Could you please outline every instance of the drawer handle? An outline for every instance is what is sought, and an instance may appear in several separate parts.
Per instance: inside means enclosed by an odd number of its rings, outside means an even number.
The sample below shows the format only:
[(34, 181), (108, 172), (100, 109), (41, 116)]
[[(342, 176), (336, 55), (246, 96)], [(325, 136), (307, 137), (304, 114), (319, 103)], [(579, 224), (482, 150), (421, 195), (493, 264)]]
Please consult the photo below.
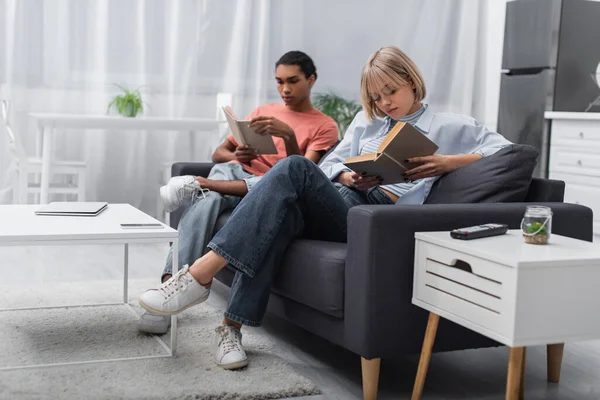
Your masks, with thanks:
[(582, 140), (584, 138), (584, 134), (585, 133), (581, 132), (580, 131), (579, 136)]
[(577, 160), (577, 164), (578, 166), (582, 166), (582, 161), (581, 160)]
[(450, 266), (449, 264), (450, 267), (465, 271), (469, 273), (473, 273), (472, 268), (469, 263), (466, 262), (458, 259), (456, 259)]

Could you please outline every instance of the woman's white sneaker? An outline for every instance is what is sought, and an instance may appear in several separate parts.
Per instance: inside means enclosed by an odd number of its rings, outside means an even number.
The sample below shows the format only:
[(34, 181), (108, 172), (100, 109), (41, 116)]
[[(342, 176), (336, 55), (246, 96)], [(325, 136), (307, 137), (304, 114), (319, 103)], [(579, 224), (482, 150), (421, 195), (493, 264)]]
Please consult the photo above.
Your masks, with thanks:
[(186, 309), (194, 305), (204, 302), (208, 297), (210, 293), (210, 289), (200, 285), (188, 271), (189, 267), (186, 265), (157, 289), (150, 289), (140, 296), (139, 303), (146, 310), (153, 314), (160, 315), (170, 315), (177, 314)]
[(215, 359), (216, 363), (221, 367), (230, 370), (246, 367), (248, 363), (247, 356), (242, 345), (242, 335), (241, 330), (233, 326), (221, 325), (215, 329), (216, 334), (215, 339), (216, 348)]

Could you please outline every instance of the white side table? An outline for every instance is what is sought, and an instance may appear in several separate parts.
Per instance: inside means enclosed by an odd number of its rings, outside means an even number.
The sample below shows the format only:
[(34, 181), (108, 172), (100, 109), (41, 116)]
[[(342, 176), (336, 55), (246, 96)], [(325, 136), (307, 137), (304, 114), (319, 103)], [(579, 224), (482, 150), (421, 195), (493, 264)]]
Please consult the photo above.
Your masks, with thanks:
[(511, 348), (508, 369), (506, 399), (523, 398), (523, 377), (526, 353), (526, 346), (547, 345), (548, 357), (548, 381), (559, 382), (564, 342), (581, 341), (600, 338), (600, 318), (588, 318), (597, 313), (600, 296), (597, 285), (600, 280), (600, 245), (552, 234), (548, 245), (533, 245), (524, 243), (520, 230), (511, 230), (505, 235), (466, 241), (451, 238), (449, 232), (416, 232), (415, 265), (413, 303), (431, 312), (429, 318), (412, 398), (420, 400), (440, 316), (497, 341)]

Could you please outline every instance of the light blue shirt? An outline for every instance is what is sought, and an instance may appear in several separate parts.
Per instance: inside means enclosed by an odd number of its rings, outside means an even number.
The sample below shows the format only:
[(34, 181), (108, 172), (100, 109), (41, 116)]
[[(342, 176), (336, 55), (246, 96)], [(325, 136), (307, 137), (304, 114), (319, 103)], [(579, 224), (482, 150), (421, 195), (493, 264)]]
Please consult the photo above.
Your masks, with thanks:
[[(436, 113), (428, 106), (414, 125), (414, 126), (440, 147), (436, 153), (446, 155), (473, 154), (479, 154), (485, 157), (512, 143), (498, 133), (490, 131), (473, 118), (463, 115), (448, 113)], [(369, 122), (364, 111), (360, 111), (356, 116), (346, 132), (342, 141), (328, 157), (319, 166), (329, 179), (334, 181), (341, 172), (350, 171), (343, 163), (346, 158), (358, 155), (366, 143), (379, 136), (386, 135), (389, 131), (393, 120), (389, 117), (375, 119)], [(423, 204), (430, 192), (432, 185), (440, 177), (432, 177), (420, 180), (398, 200), (397, 204)]]

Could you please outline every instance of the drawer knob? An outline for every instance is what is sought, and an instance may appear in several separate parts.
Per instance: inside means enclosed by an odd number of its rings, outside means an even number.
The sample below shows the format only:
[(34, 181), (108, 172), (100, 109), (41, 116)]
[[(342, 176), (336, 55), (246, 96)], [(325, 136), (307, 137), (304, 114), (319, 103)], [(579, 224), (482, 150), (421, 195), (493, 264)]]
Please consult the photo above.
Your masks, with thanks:
[(581, 160), (577, 160), (577, 164), (578, 166), (582, 166), (582, 161)]
[(579, 136), (582, 140), (584, 138), (584, 134), (585, 133), (581, 132), (580, 131)]

